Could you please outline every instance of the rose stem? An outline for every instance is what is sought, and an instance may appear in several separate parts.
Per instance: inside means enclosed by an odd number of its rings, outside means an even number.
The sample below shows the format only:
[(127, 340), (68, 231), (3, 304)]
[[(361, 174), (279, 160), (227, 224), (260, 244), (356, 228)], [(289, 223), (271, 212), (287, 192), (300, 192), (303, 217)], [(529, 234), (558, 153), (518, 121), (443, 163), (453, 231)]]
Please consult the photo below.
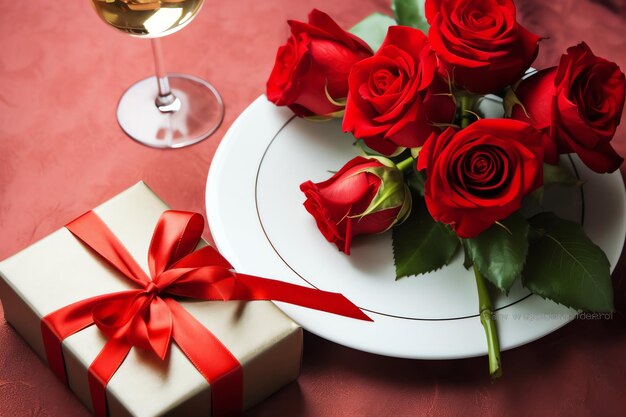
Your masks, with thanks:
[(469, 124), (470, 114), (465, 110), (471, 110), (471, 98), (468, 94), (464, 94), (460, 96), (461, 115), (460, 113), (461, 121), (461, 128), (466, 128)]
[(408, 157), (408, 158), (396, 164), (397, 169), (401, 171), (402, 173), (406, 173), (406, 170), (411, 167), (415, 162), (413, 157)]
[(491, 377), (495, 379), (501, 376), (502, 372), (501, 366), (499, 342), (496, 324), (493, 315), (493, 310), (492, 303), (490, 298), (485, 280), (475, 264), (474, 267), (474, 272), (476, 280), (479, 302), (480, 319), (486, 335), (488, 348), (489, 368)]

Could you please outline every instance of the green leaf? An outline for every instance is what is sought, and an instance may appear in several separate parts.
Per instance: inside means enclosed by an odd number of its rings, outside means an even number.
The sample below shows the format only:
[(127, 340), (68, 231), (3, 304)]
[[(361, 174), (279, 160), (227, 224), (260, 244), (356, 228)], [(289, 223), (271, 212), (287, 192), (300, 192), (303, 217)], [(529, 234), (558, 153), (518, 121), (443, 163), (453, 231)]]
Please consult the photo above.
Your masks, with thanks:
[(553, 186), (558, 185), (573, 187), (579, 187), (583, 185), (584, 181), (579, 180), (569, 169), (560, 164), (554, 165), (543, 163), (543, 185), (529, 194), (529, 197), (536, 201), (539, 205), (543, 205), (543, 201), (545, 190)]
[(468, 252), (467, 245), (465, 240), (462, 241), (463, 247), (464, 256), (463, 265), (467, 271), (468, 270), (474, 265), (472, 260)]
[(396, 21), (391, 17), (378, 13), (373, 13), (367, 17), (350, 29), (350, 32), (354, 35), (364, 40), (372, 49), (375, 53), (379, 49), (386, 36), (388, 28), (391, 26), (396, 25)]
[(540, 186), (529, 194), (528, 195), (528, 196), (541, 206), (543, 204), (543, 200), (545, 193), (545, 188), (544, 186)]
[(515, 213), (504, 220), (492, 226), (473, 239), (464, 239), (464, 245), (467, 251), (467, 255), (483, 276), (499, 289), (507, 293), (514, 282), (521, 274), (528, 252), (528, 236), (529, 226), (527, 221), (520, 215)]
[(582, 185), (578, 178), (568, 169), (561, 165), (554, 165), (543, 163), (543, 174), (544, 180), (543, 182), (544, 186), (548, 186), (558, 184), (569, 186), (578, 186)]
[(453, 258), (460, 244), (459, 240), (454, 232), (445, 225), (434, 221), (428, 211), (423, 198), (414, 196), (412, 213), (404, 223), (394, 228), (392, 234), (395, 265), (397, 279), (408, 276), (421, 274), (433, 271), (447, 265)]
[(424, 3), (422, 0), (392, 0), (392, 9), (395, 18), (399, 25), (408, 26), (421, 30), (424, 34), (428, 34), (429, 25), (423, 15), (420, 5)]
[(424, 195), (425, 177), (425, 173), (421, 171), (417, 171), (414, 166), (413, 169), (406, 177), (407, 184), (412, 191), (422, 196)]
[(609, 312), (613, 310), (613, 291), (610, 274), (610, 264), (604, 252), (590, 240), (580, 225), (562, 219), (551, 213), (540, 213), (529, 220), (533, 232), (539, 235), (538, 239), (531, 244), (525, 268), (523, 272), (523, 283), (533, 293), (575, 309), (599, 312)]

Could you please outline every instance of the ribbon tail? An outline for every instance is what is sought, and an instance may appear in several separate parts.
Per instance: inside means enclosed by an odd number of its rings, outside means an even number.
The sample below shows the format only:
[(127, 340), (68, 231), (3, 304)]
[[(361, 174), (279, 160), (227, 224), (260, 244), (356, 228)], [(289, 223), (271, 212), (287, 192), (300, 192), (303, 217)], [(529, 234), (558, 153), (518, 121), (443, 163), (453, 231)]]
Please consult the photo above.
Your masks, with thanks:
[(233, 294), (230, 299), (235, 300), (266, 300), (279, 301), (352, 318), (367, 321), (374, 321), (358, 307), (341, 294), (329, 292), (297, 285), (275, 280), (236, 273), (236, 280), (243, 285), (237, 285)]
[(172, 299), (164, 299), (172, 312), (173, 331), (172, 336), (178, 346), (196, 368), (210, 384), (212, 395), (212, 415), (216, 417), (240, 415), (242, 411), (243, 393), (243, 373), (240, 363), (220, 341), (202, 324), (183, 308), (179, 303)]
[(106, 387), (112, 376), (117, 370), (128, 354), (132, 346), (124, 338), (114, 337), (109, 339), (99, 354), (89, 367), (88, 374), (88, 379), (89, 389), (92, 401), (93, 411), (96, 417), (107, 417)]

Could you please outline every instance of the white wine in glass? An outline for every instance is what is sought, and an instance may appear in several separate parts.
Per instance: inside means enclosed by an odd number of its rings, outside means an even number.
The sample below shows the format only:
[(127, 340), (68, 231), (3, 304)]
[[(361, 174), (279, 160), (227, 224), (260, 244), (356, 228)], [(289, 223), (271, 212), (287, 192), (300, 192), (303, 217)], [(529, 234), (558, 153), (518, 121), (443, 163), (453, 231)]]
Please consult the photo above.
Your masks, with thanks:
[(121, 97), (117, 110), (117, 119), (123, 130), (132, 138), (146, 145), (161, 148), (177, 148), (193, 144), (211, 135), (221, 123), (224, 110), (221, 98), (213, 86), (203, 80), (193, 76), (184, 74), (165, 74), (159, 38), (170, 34), (182, 28), (194, 18), (202, 6), (203, 0), (92, 0), (95, 10), (102, 20), (116, 29), (133, 36), (151, 38), (155, 63), (156, 75), (140, 81), (130, 87)]

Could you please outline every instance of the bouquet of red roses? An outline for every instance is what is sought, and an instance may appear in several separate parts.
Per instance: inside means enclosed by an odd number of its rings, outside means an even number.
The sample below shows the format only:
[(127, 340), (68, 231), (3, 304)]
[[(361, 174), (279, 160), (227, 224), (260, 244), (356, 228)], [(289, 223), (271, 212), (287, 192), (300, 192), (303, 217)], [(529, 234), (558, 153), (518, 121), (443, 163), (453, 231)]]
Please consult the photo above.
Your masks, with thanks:
[[(298, 116), (314, 120), (343, 119), (343, 130), (353, 134), (362, 153), (322, 183), (305, 182), (300, 187), (306, 197), (305, 205), (325, 238), (349, 255), (352, 237), (392, 230), (397, 278), (426, 273), (447, 265), (461, 249), (465, 255), (465, 266), (474, 270), (479, 295), (481, 319), (487, 335), (491, 375), (501, 374), (497, 334), (487, 287), (491, 285), (506, 293), (518, 278), (531, 292), (576, 309), (599, 312), (613, 311), (613, 295), (607, 256), (586, 235), (581, 226), (545, 211), (526, 217), (519, 211), (528, 199), (541, 200), (544, 189), (556, 183), (580, 187), (579, 180), (560, 164), (560, 155), (574, 153), (594, 172), (607, 173), (617, 170), (623, 160), (610, 145), (624, 108), (625, 77), (616, 64), (595, 55), (584, 42), (569, 48), (556, 66), (538, 71), (530, 69), (542, 39), (517, 23), (514, 0), (426, 0), (423, 14), (416, 0), (393, 0), (394, 17), (372, 14), (347, 33), (323, 12), (312, 10), (308, 23), (289, 21), (292, 36), (278, 51), (276, 62), (267, 84), (267, 98), (279, 106), (287, 106)], [(497, 118), (485, 118), (480, 104), (485, 100), (500, 100), (500, 113)]]

